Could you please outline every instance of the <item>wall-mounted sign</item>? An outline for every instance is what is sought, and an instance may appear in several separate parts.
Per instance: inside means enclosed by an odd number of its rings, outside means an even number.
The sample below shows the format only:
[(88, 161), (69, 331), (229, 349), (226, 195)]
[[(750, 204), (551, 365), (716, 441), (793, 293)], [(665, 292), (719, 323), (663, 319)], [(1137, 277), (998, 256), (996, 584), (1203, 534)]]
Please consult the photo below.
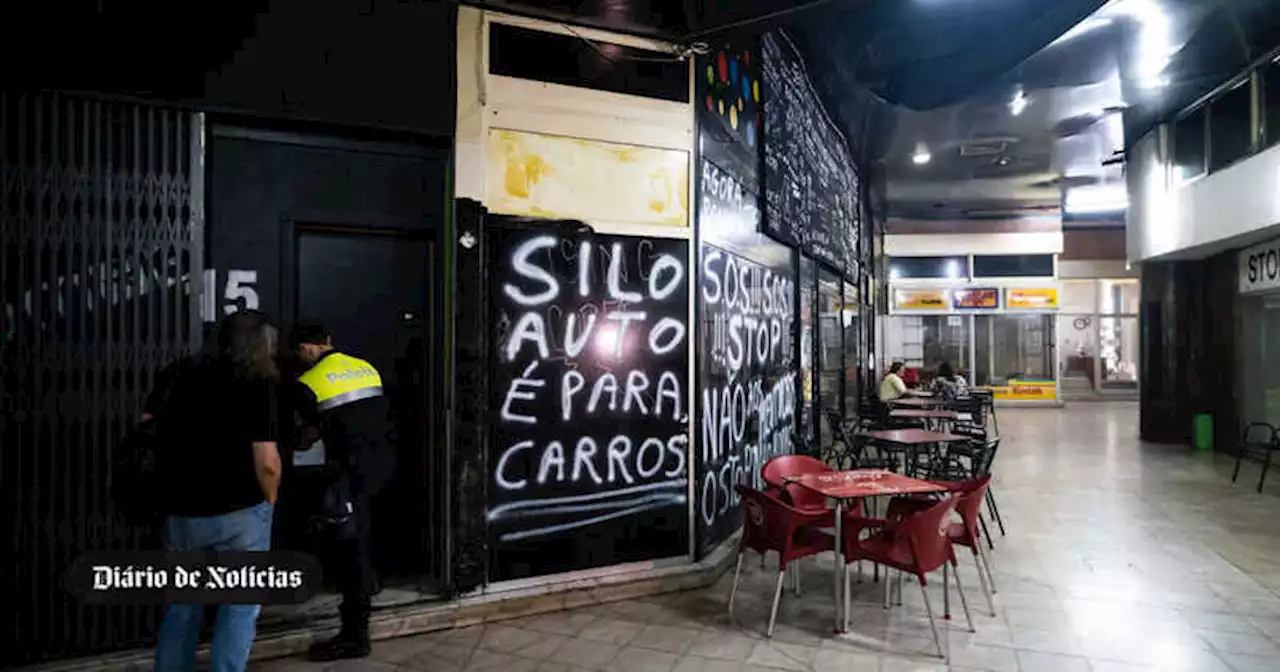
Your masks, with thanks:
[(1012, 379), (1002, 386), (986, 386), (993, 392), (995, 399), (1022, 401), (1051, 401), (1056, 399), (1056, 382), (1048, 380), (1024, 380)]
[(1006, 307), (1010, 309), (1056, 309), (1058, 305), (1058, 288), (1028, 288), (1026, 289), (1006, 289)]
[(953, 290), (952, 295), (952, 305), (956, 310), (983, 309), (995, 309), (999, 307), (999, 291), (995, 288), (966, 288)]
[(1238, 261), (1239, 273), (1239, 293), (1250, 293), (1280, 289), (1280, 238), (1239, 251)]
[(899, 289), (894, 291), (894, 302), (897, 310), (933, 310), (944, 311), (948, 309), (949, 305), (945, 291), (941, 290), (907, 290)]

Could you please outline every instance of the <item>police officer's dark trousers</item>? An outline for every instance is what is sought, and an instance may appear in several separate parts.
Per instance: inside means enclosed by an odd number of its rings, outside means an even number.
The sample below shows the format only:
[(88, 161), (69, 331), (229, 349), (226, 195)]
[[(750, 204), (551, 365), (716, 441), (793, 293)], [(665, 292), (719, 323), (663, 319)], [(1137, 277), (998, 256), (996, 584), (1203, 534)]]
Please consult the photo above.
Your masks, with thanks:
[(333, 541), (331, 552), (335, 583), (343, 597), (339, 609), (343, 633), (351, 637), (367, 640), (372, 597), (376, 590), (376, 581), (371, 558), (371, 517), (368, 497), (359, 496), (355, 504), (355, 529), (352, 537)]

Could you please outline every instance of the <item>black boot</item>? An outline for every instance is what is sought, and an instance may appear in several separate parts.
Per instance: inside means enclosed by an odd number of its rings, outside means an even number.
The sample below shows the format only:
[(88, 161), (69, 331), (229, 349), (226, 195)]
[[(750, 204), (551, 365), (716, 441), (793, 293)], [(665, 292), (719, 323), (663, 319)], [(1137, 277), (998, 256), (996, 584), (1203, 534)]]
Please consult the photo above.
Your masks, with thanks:
[(342, 624), (339, 633), (331, 639), (316, 643), (309, 651), (309, 659), (318, 662), (327, 662), (341, 659), (362, 658), (367, 657), (371, 651), (369, 631), (369, 621), (371, 610), (371, 603), (366, 598), (349, 601), (345, 600), (339, 609)]
[(367, 627), (361, 632), (351, 631), (344, 628), (333, 638), (316, 643), (311, 646), (308, 653), (308, 658), (315, 662), (329, 662), (344, 659), (364, 658), (371, 654), (371, 645)]

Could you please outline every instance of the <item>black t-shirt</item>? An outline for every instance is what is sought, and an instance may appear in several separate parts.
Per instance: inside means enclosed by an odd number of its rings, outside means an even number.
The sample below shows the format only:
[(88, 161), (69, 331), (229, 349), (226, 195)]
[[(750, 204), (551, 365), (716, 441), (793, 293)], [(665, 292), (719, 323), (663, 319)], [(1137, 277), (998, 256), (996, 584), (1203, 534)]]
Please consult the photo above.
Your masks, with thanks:
[(161, 374), (144, 410), (155, 416), (161, 445), (157, 449), (157, 467), (163, 490), (159, 495), (167, 513), (184, 516), (209, 516), (227, 513), (259, 504), (265, 500), (254, 467), (252, 443), (278, 441), (278, 410), (274, 383), (266, 380), (248, 381), (238, 378), (229, 363), (215, 357), (199, 356), (171, 366)]

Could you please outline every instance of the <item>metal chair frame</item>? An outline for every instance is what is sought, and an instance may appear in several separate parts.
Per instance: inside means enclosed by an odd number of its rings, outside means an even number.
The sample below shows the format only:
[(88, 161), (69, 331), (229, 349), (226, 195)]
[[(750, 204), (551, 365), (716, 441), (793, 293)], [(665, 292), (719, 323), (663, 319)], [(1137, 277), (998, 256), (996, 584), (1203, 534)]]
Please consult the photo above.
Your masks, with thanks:
[[(1237, 480), (1241, 465), (1245, 458), (1261, 462), (1262, 468), (1256, 491), (1262, 493), (1266, 476), (1272, 464), (1272, 454), (1280, 449), (1280, 431), (1269, 423), (1259, 422), (1250, 422), (1244, 429), (1241, 443), (1238, 447), (1232, 478), (1234, 484)], [(1249, 440), (1255, 430), (1265, 430), (1267, 437), (1260, 441)]]

